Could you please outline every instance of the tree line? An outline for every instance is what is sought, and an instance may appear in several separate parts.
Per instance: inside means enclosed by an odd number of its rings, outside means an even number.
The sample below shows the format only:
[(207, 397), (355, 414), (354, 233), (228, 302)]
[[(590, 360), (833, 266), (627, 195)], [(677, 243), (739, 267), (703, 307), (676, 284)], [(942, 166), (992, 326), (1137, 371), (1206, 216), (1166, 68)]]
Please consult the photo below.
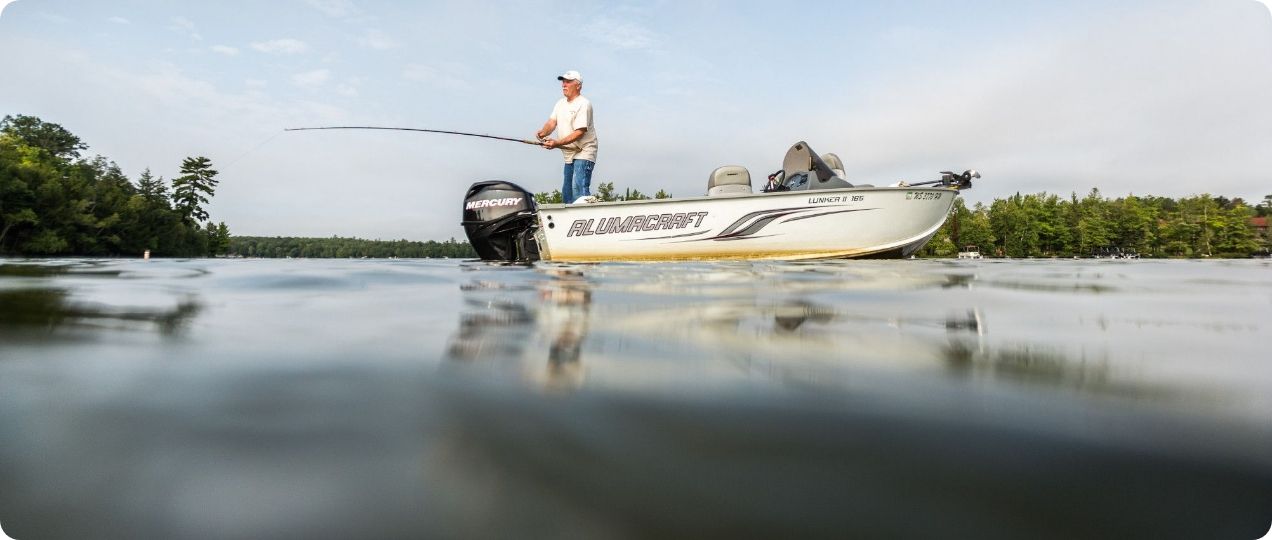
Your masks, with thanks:
[[(594, 197), (603, 202), (660, 199), (671, 199), (673, 195), (662, 188), (651, 196), (645, 194), (636, 189), (626, 188), (622, 194), (618, 193), (613, 182), (598, 183)], [(550, 192), (539, 192), (534, 194), (535, 201), (540, 204), (559, 204), (563, 202), (563, 195), (560, 190), (554, 190)]]
[(1114, 249), (1138, 252), (1141, 256), (1190, 258), (1203, 257), (1247, 257), (1257, 253), (1268, 253), (1272, 240), (1253, 226), (1251, 218), (1268, 216), (1272, 211), (1272, 194), (1253, 207), (1241, 199), (1205, 194), (1177, 199), (1163, 197), (1130, 195), (1114, 199), (1106, 198), (1093, 188), (1084, 198), (1075, 193), (1066, 198), (1044, 192), (997, 199), (987, 206), (979, 202), (969, 209), (959, 197), (945, 224), (924, 249), (922, 256), (949, 257), (967, 246), (976, 246), (987, 256), (1028, 257), (1084, 257)]
[(231, 236), (224, 221), (214, 225), (205, 209), (217, 186), (216, 171), (207, 157), (187, 157), (181, 164), (180, 175), (169, 183), (145, 170), (135, 182), (126, 177), (115, 163), (102, 156), (81, 157), (88, 145), (60, 125), (31, 116), (19, 115), (0, 119), (0, 253), (45, 256), (70, 255), (141, 255), (148, 250), (158, 256), (199, 257), (225, 253)]
[(232, 256), (271, 258), (441, 258), (476, 258), (477, 254), (468, 242), (457, 241), (453, 238), (443, 242), (431, 241), (424, 242), (403, 240), (387, 241), (337, 237), (323, 238), (235, 236), (230, 239), (228, 253)]
[[(452, 239), (444, 242), (383, 241), (348, 238), (232, 237), (224, 221), (214, 225), (205, 208), (215, 193), (218, 174), (207, 157), (187, 157), (181, 162), (180, 175), (169, 182), (144, 170), (134, 183), (115, 164), (103, 156), (81, 157), (87, 145), (63, 127), (32, 116), (18, 115), (0, 119), (0, 255), (111, 255), (138, 256), (148, 250), (155, 256), (195, 257), (228, 254), (256, 257), (476, 257), (468, 243)], [(1013, 196), (968, 208), (961, 198), (956, 199), (949, 218), (920, 255), (931, 257), (952, 256), (965, 246), (974, 245), (988, 255), (1016, 257), (1084, 257), (1111, 248), (1136, 251), (1146, 257), (1245, 257), (1272, 249), (1272, 239), (1252, 227), (1252, 219), (1272, 214), (1272, 194), (1253, 207), (1242, 199), (1205, 194), (1178, 199), (1134, 195), (1108, 200), (1095, 188), (1084, 197), (1039, 193)], [(598, 183), (595, 196), (602, 201), (665, 199), (673, 196), (663, 189), (650, 196), (630, 188), (619, 193), (613, 182)], [(538, 203), (561, 203), (561, 191), (535, 193)]]
[[(1242, 199), (1205, 194), (1177, 199), (1164, 197), (1131, 195), (1114, 199), (1104, 198), (1097, 188), (1080, 199), (1075, 192), (1066, 198), (1044, 192), (997, 199), (987, 206), (980, 202), (969, 209), (961, 197), (957, 198), (946, 222), (919, 255), (926, 257), (952, 257), (967, 246), (975, 246), (988, 256), (1025, 257), (1083, 257), (1119, 250), (1149, 257), (1245, 257), (1272, 252), (1272, 238), (1252, 227), (1251, 218), (1272, 215), (1272, 194), (1253, 207)], [(615, 201), (671, 198), (671, 194), (661, 188), (652, 198), (631, 188), (620, 195), (612, 182), (598, 184), (595, 195), (600, 201)], [(537, 203), (561, 203), (561, 191), (535, 193)]]

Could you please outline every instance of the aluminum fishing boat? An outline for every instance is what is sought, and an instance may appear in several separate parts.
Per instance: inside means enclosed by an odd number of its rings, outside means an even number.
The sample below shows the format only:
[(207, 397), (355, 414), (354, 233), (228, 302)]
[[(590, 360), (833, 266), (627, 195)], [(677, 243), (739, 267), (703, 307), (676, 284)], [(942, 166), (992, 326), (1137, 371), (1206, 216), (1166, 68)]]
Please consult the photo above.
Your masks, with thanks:
[(820, 156), (801, 140), (786, 153), (782, 169), (770, 176), (760, 192), (753, 192), (749, 171), (739, 166), (722, 166), (711, 173), (706, 196), (668, 199), (537, 205), (531, 193), (508, 180), (473, 183), (465, 196), (463, 222), (469, 240), (482, 259), (496, 261), (633, 261), (743, 259), (902, 258), (921, 249), (943, 224), (959, 191), (971, 187), (971, 179), (981, 177), (974, 169), (958, 174), (943, 171), (941, 180), (879, 187), (848, 182), (840, 159), (832, 153)]

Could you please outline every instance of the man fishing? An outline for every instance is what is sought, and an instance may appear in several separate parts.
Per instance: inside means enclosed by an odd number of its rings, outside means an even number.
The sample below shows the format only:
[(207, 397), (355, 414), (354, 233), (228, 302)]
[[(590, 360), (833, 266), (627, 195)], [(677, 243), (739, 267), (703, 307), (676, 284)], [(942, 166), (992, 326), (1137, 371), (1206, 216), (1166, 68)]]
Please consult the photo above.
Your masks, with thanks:
[(598, 147), (597, 138), (593, 122), (592, 106), (589, 100), (581, 94), (583, 82), (581, 74), (577, 71), (571, 70), (557, 77), (561, 81), (563, 97), (557, 101), (549, 118), (535, 135), (546, 149), (560, 148), (563, 154), (564, 160), (562, 195), (565, 203), (574, 203), (578, 198), (590, 195), (590, 184)]

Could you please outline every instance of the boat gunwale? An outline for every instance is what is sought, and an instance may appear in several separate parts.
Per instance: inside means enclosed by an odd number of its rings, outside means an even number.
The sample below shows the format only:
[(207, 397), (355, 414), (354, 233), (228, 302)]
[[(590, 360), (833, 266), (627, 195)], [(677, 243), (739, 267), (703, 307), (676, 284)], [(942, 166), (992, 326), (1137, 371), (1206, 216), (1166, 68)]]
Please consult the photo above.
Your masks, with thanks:
[(949, 187), (939, 186), (919, 186), (915, 187), (907, 186), (855, 186), (846, 188), (834, 188), (790, 191), (707, 195), (661, 199), (649, 199), (614, 201), (601, 201), (590, 203), (565, 204), (561, 203), (545, 203), (537, 205), (539, 210), (561, 210), (591, 208), (605, 206), (677, 202), (688, 202), (706, 200), (720, 200), (765, 197), (804, 196), (812, 194), (876, 191), (931, 191), (960, 193), (960, 190)]

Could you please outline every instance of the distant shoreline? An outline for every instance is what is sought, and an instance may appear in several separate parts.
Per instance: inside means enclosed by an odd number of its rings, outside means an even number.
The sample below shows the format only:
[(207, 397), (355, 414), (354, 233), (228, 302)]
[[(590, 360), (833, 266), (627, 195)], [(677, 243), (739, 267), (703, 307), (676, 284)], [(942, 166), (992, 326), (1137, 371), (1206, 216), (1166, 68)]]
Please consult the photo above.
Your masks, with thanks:
[(266, 258), (466, 258), (474, 258), (478, 255), (468, 242), (452, 238), (446, 241), (374, 240), (334, 236), (327, 238), (297, 237), (231, 236), (226, 256)]

